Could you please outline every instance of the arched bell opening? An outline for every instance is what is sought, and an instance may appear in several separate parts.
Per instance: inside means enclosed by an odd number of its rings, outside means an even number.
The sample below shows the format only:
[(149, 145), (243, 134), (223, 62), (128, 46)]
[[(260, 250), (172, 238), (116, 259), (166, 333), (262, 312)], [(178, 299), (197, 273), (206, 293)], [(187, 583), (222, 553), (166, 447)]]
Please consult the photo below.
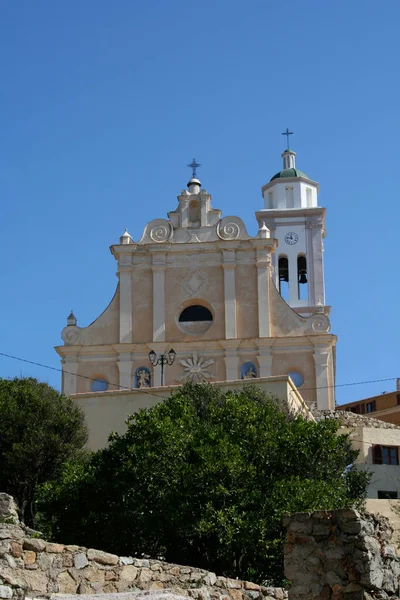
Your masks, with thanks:
[(298, 294), (299, 300), (308, 300), (308, 280), (307, 265), (307, 261), (306, 256), (301, 254), (297, 259), (298, 283)]
[(278, 260), (279, 285), (279, 292), (282, 297), (285, 301), (289, 301), (289, 262), (287, 256), (281, 255)]

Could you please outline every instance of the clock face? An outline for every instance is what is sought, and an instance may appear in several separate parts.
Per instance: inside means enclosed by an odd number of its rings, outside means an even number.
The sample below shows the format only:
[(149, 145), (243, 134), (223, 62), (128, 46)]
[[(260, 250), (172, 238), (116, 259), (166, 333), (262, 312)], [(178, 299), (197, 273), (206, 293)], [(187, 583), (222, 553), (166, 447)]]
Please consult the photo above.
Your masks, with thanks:
[(285, 235), (285, 242), (290, 245), (293, 245), (297, 243), (299, 238), (297, 234), (293, 232), (290, 232)]

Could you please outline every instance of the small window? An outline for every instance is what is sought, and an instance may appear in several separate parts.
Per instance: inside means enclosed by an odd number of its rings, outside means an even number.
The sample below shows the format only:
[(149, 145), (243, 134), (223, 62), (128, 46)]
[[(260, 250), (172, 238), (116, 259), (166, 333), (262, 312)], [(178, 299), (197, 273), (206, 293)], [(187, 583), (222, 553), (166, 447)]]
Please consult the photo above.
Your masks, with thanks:
[(300, 387), (304, 382), (304, 377), (301, 373), (297, 372), (289, 372), (288, 374), (296, 387)]
[(307, 265), (307, 261), (305, 255), (299, 255), (297, 259), (298, 277), (298, 296), (299, 300), (308, 300), (308, 288)]
[(199, 226), (200, 224), (201, 217), (200, 216), (200, 205), (198, 200), (194, 200), (190, 202), (189, 207), (189, 221), (190, 225), (195, 226)]
[(370, 413), (376, 411), (376, 401), (371, 401), (373, 402), (366, 403), (365, 407), (366, 409), (366, 413)]
[(100, 392), (105, 391), (109, 388), (109, 384), (106, 379), (101, 378), (97, 378), (92, 381), (91, 386), (91, 391), (94, 392)]
[(398, 494), (397, 491), (386, 491), (378, 490), (378, 499), (396, 499), (398, 498)]
[(398, 393), (397, 396), (397, 405), (400, 405), (400, 393)]
[(307, 207), (312, 207), (312, 189), (308, 187), (306, 189), (306, 203)]
[(373, 460), (373, 464), (392, 465), (399, 465), (398, 454), (398, 446), (392, 446), (374, 445), (372, 448)]
[(180, 314), (179, 321), (182, 322), (207, 321), (212, 321), (213, 319), (211, 312), (205, 307), (200, 305), (192, 305), (183, 310), (184, 311)]
[(279, 291), (281, 296), (287, 301), (289, 300), (289, 264), (287, 256), (280, 256), (278, 260), (279, 284)]
[(293, 208), (294, 206), (294, 192), (293, 187), (286, 187), (286, 208)]

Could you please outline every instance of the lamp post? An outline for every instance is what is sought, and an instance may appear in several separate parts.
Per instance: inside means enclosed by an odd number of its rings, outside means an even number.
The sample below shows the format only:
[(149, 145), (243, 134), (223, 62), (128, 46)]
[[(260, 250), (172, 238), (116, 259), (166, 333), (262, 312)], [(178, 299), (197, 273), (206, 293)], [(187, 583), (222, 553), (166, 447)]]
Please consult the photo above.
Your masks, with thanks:
[(167, 365), (171, 365), (175, 362), (176, 352), (171, 348), (167, 354), (162, 353), (158, 356), (152, 349), (148, 355), (150, 363), (154, 366), (161, 365), (161, 386), (165, 385), (164, 384), (164, 367)]

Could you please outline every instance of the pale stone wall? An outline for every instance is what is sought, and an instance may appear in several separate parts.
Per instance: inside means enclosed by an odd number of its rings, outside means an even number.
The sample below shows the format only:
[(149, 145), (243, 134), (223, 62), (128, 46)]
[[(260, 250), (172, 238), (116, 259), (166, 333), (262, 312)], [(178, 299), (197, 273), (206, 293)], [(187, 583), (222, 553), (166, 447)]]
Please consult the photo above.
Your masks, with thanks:
[[(113, 431), (120, 433), (126, 432), (126, 418), (142, 408), (148, 408), (154, 406), (172, 393), (177, 390), (177, 386), (136, 389), (126, 391), (109, 391), (101, 393), (85, 393), (72, 396), (75, 402), (84, 410), (89, 431), (88, 448), (92, 450), (96, 450), (107, 445), (108, 436)], [(254, 383), (267, 394), (279, 399), (282, 410), (293, 414), (302, 414), (307, 418), (314, 419), (302, 397), (286, 376), (252, 380), (250, 383)], [(244, 384), (243, 380), (217, 384), (224, 390), (234, 389), (241, 389)]]
[(285, 549), (285, 575), (291, 582), (289, 593), (289, 600), (311, 600), (315, 599), (354, 600), (369, 598), (372, 593), (382, 600), (389, 597), (398, 597), (399, 588), (400, 562), (391, 543), (392, 528), (385, 517), (367, 514), (362, 515), (354, 510), (338, 510), (334, 511), (318, 511), (311, 513), (297, 513), (286, 518), (287, 534), (287, 541)]

